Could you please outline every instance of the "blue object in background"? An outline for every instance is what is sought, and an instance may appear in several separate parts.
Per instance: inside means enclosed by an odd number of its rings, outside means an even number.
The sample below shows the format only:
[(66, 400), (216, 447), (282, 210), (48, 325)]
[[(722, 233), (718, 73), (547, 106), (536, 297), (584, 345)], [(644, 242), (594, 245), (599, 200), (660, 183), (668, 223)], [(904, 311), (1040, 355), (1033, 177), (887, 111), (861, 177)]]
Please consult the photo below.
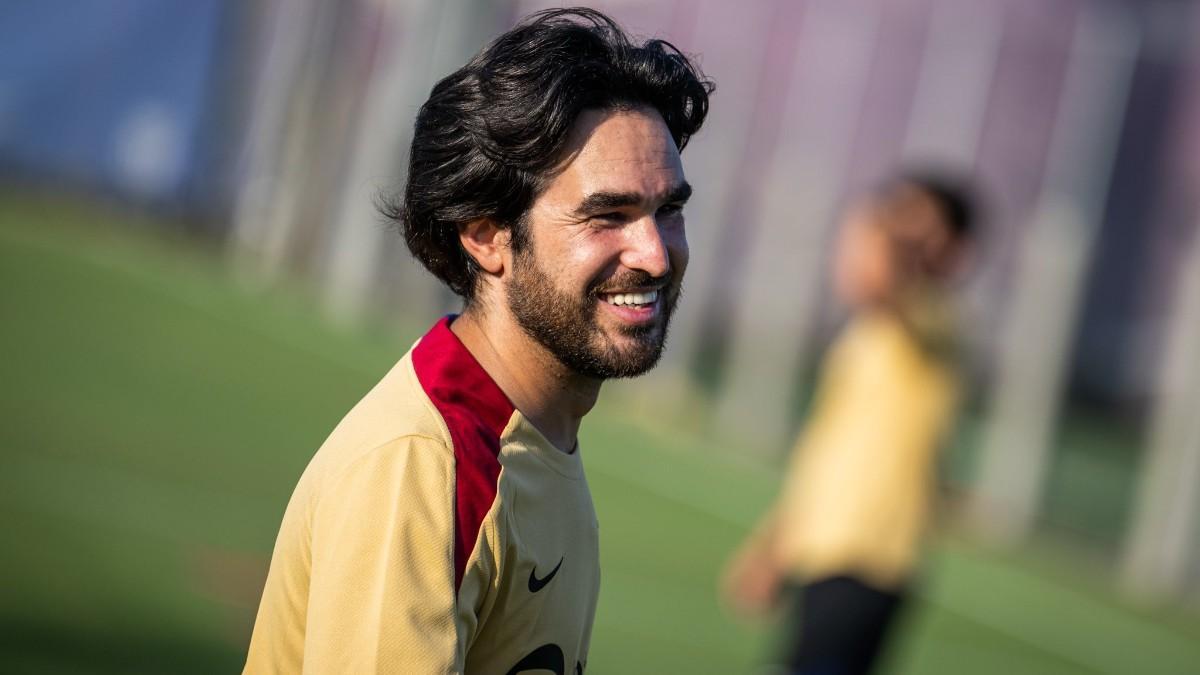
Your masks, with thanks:
[(195, 198), (217, 197), (195, 193), (212, 189), (202, 175), (207, 155), (202, 148), (214, 103), (211, 84), (218, 64), (224, 0), (193, 0), (167, 3), (154, 0), (111, 0), (102, 3), (20, 0), (0, 5), (0, 168), (7, 172), (70, 181), (146, 202), (172, 204)]

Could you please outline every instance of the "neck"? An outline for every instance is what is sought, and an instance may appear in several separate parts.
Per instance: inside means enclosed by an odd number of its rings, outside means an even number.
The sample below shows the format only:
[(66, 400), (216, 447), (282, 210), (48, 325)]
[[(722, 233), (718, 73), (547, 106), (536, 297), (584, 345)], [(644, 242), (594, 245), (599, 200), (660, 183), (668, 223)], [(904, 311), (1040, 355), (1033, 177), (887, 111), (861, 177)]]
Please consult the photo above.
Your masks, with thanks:
[(451, 329), (520, 412), (558, 449), (567, 453), (575, 451), (580, 421), (596, 403), (601, 381), (580, 376), (570, 371), (539, 343), (525, 333), (501, 303), (491, 303), (485, 310), (476, 306), (469, 308), (451, 324)]

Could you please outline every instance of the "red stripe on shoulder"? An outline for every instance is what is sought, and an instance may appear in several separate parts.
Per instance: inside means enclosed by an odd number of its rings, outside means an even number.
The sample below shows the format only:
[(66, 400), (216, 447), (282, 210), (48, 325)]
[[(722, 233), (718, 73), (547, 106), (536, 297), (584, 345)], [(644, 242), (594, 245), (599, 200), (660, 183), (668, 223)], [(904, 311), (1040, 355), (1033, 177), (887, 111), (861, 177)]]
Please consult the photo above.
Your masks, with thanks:
[(495, 500), (500, 466), (498, 457), (500, 448), (499, 438), (514, 412), (514, 406), (449, 327), (454, 316), (447, 316), (438, 322), (413, 349), (412, 362), (420, 384), (444, 420), (452, 440), (455, 459), (455, 542), (454, 550), (455, 588), (460, 588), (467, 561), (475, 545), (484, 518)]

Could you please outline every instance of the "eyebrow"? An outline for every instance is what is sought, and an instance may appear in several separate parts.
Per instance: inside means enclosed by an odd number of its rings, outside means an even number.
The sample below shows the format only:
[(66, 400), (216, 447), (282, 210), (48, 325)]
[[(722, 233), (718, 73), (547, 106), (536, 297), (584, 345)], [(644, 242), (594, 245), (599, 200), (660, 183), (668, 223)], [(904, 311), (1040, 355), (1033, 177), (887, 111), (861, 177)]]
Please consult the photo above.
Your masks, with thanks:
[[(632, 192), (598, 192), (587, 195), (576, 210), (576, 214), (590, 214), (608, 209), (621, 208), (640, 204), (645, 201), (641, 194)], [(693, 189), (691, 185), (685, 181), (674, 187), (661, 199), (662, 203), (686, 202), (692, 194)]]

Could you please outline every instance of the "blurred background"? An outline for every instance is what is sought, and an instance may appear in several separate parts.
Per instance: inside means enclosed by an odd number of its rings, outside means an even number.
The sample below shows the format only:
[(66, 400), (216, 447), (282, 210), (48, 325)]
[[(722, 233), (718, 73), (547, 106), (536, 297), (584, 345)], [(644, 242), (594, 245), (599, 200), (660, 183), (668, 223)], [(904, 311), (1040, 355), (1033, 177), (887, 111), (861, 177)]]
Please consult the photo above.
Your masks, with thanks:
[[(970, 341), (971, 388), (960, 432), (943, 457), (946, 497), (923, 591), (889, 657), (889, 673), (1200, 673), (1200, 40), (1200, 7), (1186, 1), (991, 0), (616, 0), (594, 3), (640, 37), (663, 37), (693, 55), (718, 85), (707, 124), (683, 155), (695, 191), (687, 213), (692, 262), (665, 362), (647, 379), (611, 384), (583, 428), (583, 446), (604, 535), (603, 586), (589, 673), (753, 673), (773, 643), (770, 626), (739, 623), (721, 610), (715, 588), (720, 566), (776, 491), (779, 467), (807, 408), (817, 359), (841, 320), (826, 283), (832, 231), (847, 200), (902, 165), (955, 166), (975, 181), (983, 198), (984, 241), (963, 294)], [(414, 262), (374, 209), (375, 198), (401, 187), (412, 122), (431, 85), (520, 17), (547, 4), (514, 0), (232, 0), (65, 2), (14, 0), (0, 6), (0, 554), (0, 671), (18, 673), (210, 673), (239, 671), (280, 516), (304, 464), (340, 418), (454, 299)]]

